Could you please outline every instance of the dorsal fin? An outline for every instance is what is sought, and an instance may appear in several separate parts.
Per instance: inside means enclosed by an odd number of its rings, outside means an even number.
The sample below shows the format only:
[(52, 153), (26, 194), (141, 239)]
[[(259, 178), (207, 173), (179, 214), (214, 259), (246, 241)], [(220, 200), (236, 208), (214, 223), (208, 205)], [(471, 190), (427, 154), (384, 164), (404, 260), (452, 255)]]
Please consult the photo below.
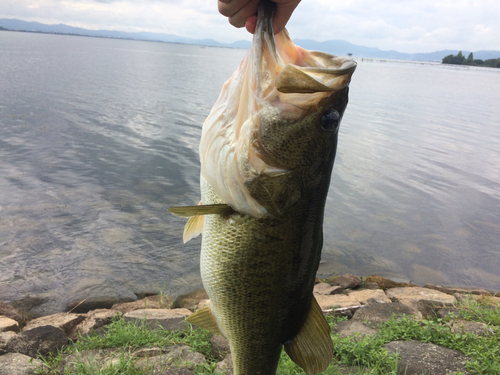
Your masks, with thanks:
[(285, 351), (294, 362), (306, 371), (307, 374), (315, 374), (324, 371), (331, 363), (333, 356), (333, 345), (330, 333), (330, 328), (314, 296), (312, 296), (310, 309), (305, 321), (298, 335), (290, 342), (285, 344)]

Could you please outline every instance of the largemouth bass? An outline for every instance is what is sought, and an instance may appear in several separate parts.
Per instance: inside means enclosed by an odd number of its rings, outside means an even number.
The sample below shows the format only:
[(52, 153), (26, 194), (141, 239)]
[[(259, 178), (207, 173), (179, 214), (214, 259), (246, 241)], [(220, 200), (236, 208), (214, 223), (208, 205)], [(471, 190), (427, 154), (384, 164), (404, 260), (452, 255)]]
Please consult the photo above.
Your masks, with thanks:
[(261, 5), (252, 45), (236, 72), (224, 85), (220, 95), (203, 126), (199, 150), (201, 165), (201, 205), (169, 209), (173, 213), (190, 218), (183, 233), (185, 242), (202, 231), (202, 244), (200, 265), (203, 284), (210, 298), (210, 307), (199, 310), (187, 320), (223, 335), (229, 340), (235, 375), (266, 375), (275, 374), (282, 349), (310, 375), (327, 369), (332, 359), (333, 349), (329, 327), (312, 293), (322, 250), (322, 228), (324, 208), (337, 146), (338, 129), (348, 101), (348, 86), (356, 65), (352, 60), (314, 51), (308, 51), (294, 45), (286, 30), (274, 37), (272, 29), (272, 6), (270, 2)]

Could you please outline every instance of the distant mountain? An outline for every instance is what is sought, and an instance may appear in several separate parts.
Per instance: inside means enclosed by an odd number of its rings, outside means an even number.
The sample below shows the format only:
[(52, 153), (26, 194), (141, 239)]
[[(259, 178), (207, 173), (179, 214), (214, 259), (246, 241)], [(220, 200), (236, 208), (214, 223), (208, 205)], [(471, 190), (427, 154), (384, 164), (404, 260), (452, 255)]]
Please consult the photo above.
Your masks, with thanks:
[[(0, 19), (0, 30), (5, 29), (11, 30), (88, 36), (151, 41), (223, 47), (247, 49), (250, 45), (249, 41), (242, 40), (231, 43), (222, 43), (212, 39), (193, 39), (179, 36), (172, 34), (141, 32), (127, 32), (107, 30), (91, 30), (69, 26), (64, 24), (50, 25), (34, 22), (30, 22), (14, 19)], [(318, 50), (339, 55), (344, 55), (351, 54), (356, 57), (404, 60), (431, 61), (440, 61), (446, 56), (452, 54), (456, 55), (459, 51), (457, 50), (446, 50), (427, 53), (404, 53), (393, 50), (389, 51), (384, 51), (377, 48), (356, 45), (342, 40), (333, 40), (321, 42), (309, 39), (294, 39), (294, 42), (304, 48), (314, 50)], [(474, 51), (474, 58), (484, 60), (494, 58), (500, 58), (500, 51)], [(461, 51), (466, 57), (471, 51)]]

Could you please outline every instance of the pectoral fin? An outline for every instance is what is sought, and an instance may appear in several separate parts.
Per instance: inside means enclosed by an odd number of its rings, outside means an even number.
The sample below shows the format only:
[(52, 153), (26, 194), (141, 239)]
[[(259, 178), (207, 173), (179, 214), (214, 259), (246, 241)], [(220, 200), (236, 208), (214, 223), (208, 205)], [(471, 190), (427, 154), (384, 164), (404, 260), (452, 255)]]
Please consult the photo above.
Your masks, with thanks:
[(202, 328), (206, 329), (215, 334), (224, 335), (220, 331), (214, 318), (211, 312), (210, 307), (205, 307), (198, 310), (193, 314), (187, 317), (186, 321), (190, 323), (198, 326)]
[(294, 362), (306, 371), (307, 374), (315, 374), (324, 371), (328, 367), (332, 360), (333, 356), (333, 344), (330, 335), (330, 328), (322, 313), (321, 309), (314, 297), (312, 297), (310, 310), (299, 334), (289, 343), (285, 343), (285, 351)]
[(204, 216), (200, 215), (196, 216), (194, 216), (190, 217), (186, 224), (184, 228), (183, 235), (183, 243), (185, 243), (201, 234), (203, 230), (204, 220)]
[(211, 205), (199, 205), (191, 206), (173, 207), (168, 209), (168, 211), (178, 216), (185, 217), (189, 217), (201, 215), (215, 214), (224, 215), (229, 215), (235, 212), (231, 207), (226, 204), (213, 204)]

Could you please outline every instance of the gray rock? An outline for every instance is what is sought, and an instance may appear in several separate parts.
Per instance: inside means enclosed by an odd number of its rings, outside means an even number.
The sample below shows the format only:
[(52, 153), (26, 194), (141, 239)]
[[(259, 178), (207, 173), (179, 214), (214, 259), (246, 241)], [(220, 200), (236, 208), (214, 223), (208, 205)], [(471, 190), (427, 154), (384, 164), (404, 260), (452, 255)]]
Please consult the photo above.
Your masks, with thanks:
[(112, 365), (119, 363), (119, 354), (117, 349), (93, 349), (91, 350), (87, 350), (71, 354), (65, 357), (57, 369), (60, 373), (67, 371), (66, 373), (73, 373), (78, 368), (78, 364), (83, 364), (90, 367), (90, 366), (98, 369), (104, 369), (109, 367)]
[(37, 327), (44, 326), (48, 325), (60, 328), (68, 335), (79, 323), (85, 319), (85, 315), (70, 313), (60, 313), (58, 314), (50, 315), (34, 319), (28, 322), (22, 331), (27, 331)]
[(4, 302), (0, 302), (0, 315), (2, 315), (8, 318), (15, 320), (19, 323), (25, 320), (26, 320), (26, 316), (21, 312), (13, 306), (9, 304)]
[(20, 331), (18, 322), (15, 320), (4, 316), (0, 316), (0, 332), (8, 332), (6, 331), (18, 332)]
[(436, 317), (438, 310), (447, 307), (453, 307), (453, 303), (448, 303), (430, 300), (426, 300), (422, 299), (423, 300), (410, 300), (402, 302), (408, 306), (413, 308), (421, 313), (423, 317)]
[(365, 281), (364, 286), (367, 289), (371, 289), (373, 290), (378, 289), (380, 288), (378, 284), (374, 282), (366, 282)]
[(68, 336), (72, 339), (75, 340), (80, 337), (89, 335), (96, 330), (112, 322), (112, 319), (116, 316), (120, 314), (118, 311), (109, 309), (98, 309), (90, 312), (85, 315), (85, 319), (72, 329)]
[[(193, 352), (189, 346), (179, 345), (174, 345), (163, 348), (153, 348), (158, 350), (157, 351), (153, 350), (150, 351), (151, 356), (146, 355), (142, 352), (139, 352), (140, 357), (135, 360), (135, 365), (151, 374), (157, 374), (173, 368), (184, 368), (192, 370), (197, 365), (205, 363), (206, 359), (201, 353)], [(132, 356), (136, 357), (135, 352)]]
[(196, 307), (202, 300), (209, 299), (208, 295), (204, 289), (199, 289), (194, 291), (177, 297), (174, 303), (174, 308), (186, 308), (192, 310), (196, 308)]
[(383, 290), (379, 289), (374, 290), (370, 289), (366, 289), (364, 290), (350, 291), (348, 295), (354, 298), (359, 301), (363, 304), (368, 304), (368, 300), (373, 300), (379, 303), (393, 303), (387, 296)]
[(417, 301), (421, 300), (432, 301), (436, 303), (452, 304), (456, 304), (456, 298), (452, 295), (447, 294), (436, 290), (423, 288), (419, 287), (403, 287), (401, 288), (393, 288), (386, 290), (386, 294), (392, 301), (407, 304), (408, 301)]
[(34, 375), (36, 370), (43, 366), (43, 362), (37, 359), (34, 359), (28, 356), (18, 353), (9, 353), (0, 356), (0, 375)]
[(212, 347), (212, 349), (211, 353), (213, 357), (219, 360), (221, 360), (230, 352), (230, 348), (229, 341), (224, 337), (220, 335), (213, 335), (210, 339), (210, 343)]
[(233, 375), (234, 371), (233, 370), (233, 365), (232, 356), (229, 352), (229, 354), (227, 354), (223, 361), (220, 362), (216, 364), (216, 369), (219, 373), (227, 375)]
[(7, 344), (12, 338), (16, 336), (16, 333), (11, 331), (6, 331), (8, 332), (0, 332), (0, 355), (4, 354), (7, 352), (6, 349)]
[(314, 288), (313, 293), (321, 295), (330, 295), (339, 293), (344, 289), (339, 286), (332, 286), (328, 284), (324, 283), (319, 283), (314, 286)]
[(337, 323), (335, 328), (333, 331), (338, 334), (343, 338), (347, 337), (351, 337), (356, 341), (358, 337), (360, 338), (373, 335), (377, 333), (377, 330), (370, 327), (360, 322), (351, 320), (352, 321), (342, 321)]
[(464, 320), (452, 320), (449, 324), (452, 333), (457, 333), (462, 334), (467, 333), (476, 335), (480, 336), (493, 335), (495, 330), (484, 323), (476, 322)]
[(137, 301), (117, 304), (113, 305), (112, 308), (113, 310), (117, 310), (124, 314), (130, 311), (138, 310), (143, 309), (170, 309), (173, 305), (174, 301), (172, 297), (163, 295), (157, 295), (153, 296), (149, 296)]
[(437, 310), (436, 314), (438, 318), (444, 318), (442, 319), (449, 318), (450, 318), (458, 316), (460, 310), (457, 308), (442, 308)]
[(35, 358), (39, 355), (44, 355), (51, 352), (55, 352), (68, 342), (68, 340), (62, 329), (48, 325), (34, 328), (30, 330), (21, 333), (9, 340), (5, 349), (7, 352), (24, 354), (29, 356)]
[(186, 309), (143, 309), (128, 312), (124, 316), (125, 321), (130, 321), (143, 322), (151, 329), (161, 328), (169, 331), (176, 330), (184, 330), (188, 327), (185, 322), (185, 317), (192, 313)]
[(324, 295), (314, 294), (314, 298), (315, 297), (322, 310), (327, 310), (331, 309), (336, 308), (348, 307), (361, 305), (360, 301), (354, 297), (347, 295), (342, 294), (330, 295)]
[(465, 374), (469, 374), (465, 366), (466, 361), (470, 359), (458, 351), (442, 347), (428, 343), (423, 343), (419, 341), (412, 340), (410, 341), (394, 341), (382, 346), (390, 352), (399, 354), (398, 373), (408, 375), (432, 374), (433, 375), (451, 375), (456, 372), (462, 372)]
[(376, 304), (370, 305), (356, 311), (353, 316), (352, 320), (362, 322), (367, 321), (371, 327), (377, 327), (381, 323), (385, 322), (393, 316), (400, 318), (404, 315), (409, 316), (415, 316), (419, 321), (422, 317), (420, 313), (416, 311), (405, 305), (398, 303), (384, 303), (380, 304)]
[(338, 277), (330, 284), (333, 286), (339, 286), (344, 289), (351, 289), (356, 287), (361, 284), (362, 280), (361, 278), (355, 275), (350, 274), (346, 274)]

